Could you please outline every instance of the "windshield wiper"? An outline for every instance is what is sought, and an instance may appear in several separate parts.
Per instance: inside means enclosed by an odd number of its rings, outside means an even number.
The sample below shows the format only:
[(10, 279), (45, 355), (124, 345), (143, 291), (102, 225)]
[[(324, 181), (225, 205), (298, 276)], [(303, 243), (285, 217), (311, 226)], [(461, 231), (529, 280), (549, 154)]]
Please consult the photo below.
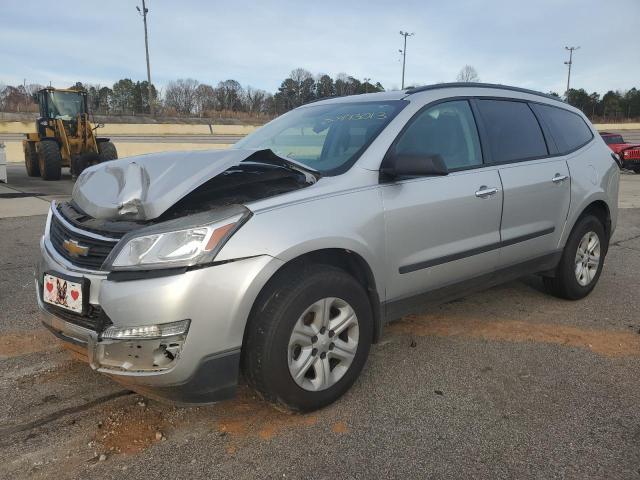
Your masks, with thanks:
[(321, 177), (321, 173), (314, 169), (296, 161), (279, 155), (270, 149), (257, 150), (243, 161), (247, 161), (283, 167), (289, 170), (295, 171), (304, 175), (309, 183), (314, 183)]

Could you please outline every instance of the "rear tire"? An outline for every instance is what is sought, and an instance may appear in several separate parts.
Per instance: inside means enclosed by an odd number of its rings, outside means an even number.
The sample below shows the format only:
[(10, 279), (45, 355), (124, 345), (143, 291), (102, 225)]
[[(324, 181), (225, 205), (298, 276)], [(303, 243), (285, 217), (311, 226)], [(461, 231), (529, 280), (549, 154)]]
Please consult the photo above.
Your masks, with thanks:
[(54, 180), (58, 180), (61, 178), (62, 158), (59, 146), (55, 140), (43, 140), (40, 142), (39, 153), (39, 168), (42, 179), (49, 181)]
[(602, 222), (596, 217), (592, 215), (586, 215), (580, 219), (574, 227), (568, 239), (554, 277), (543, 277), (544, 284), (549, 293), (557, 297), (570, 300), (577, 300), (585, 297), (591, 292), (597, 283), (601, 274), (608, 246), (608, 242)]
[(101, 160), (102, 161), (106, 161), (118, 159), (117, 149), (114, 144), (110, 141), (106, 141), (102, 142), (98, 142), (98, 150)]
[(25, 161), (25, 165), (27, 173), (29, 177), (40, 177), (40, 170), (38, 156), (33, 142), (27, 142), (24, 148)]
[[(369, 299), (363, 287), (351, 276), (338, 268), (320, 265), (312, 265), (303, 267), (287, 269), (265, 288), (256, 301), (248, 324), (243, 352), (242, 368), (248, 383), (264, 398), (279, 407), (300, 412), (313, 411), (334, 402), (352, 386), (365, 364), (373, 337), (373, 322)], [(294, 380), (294, 371), (300, 372)]]

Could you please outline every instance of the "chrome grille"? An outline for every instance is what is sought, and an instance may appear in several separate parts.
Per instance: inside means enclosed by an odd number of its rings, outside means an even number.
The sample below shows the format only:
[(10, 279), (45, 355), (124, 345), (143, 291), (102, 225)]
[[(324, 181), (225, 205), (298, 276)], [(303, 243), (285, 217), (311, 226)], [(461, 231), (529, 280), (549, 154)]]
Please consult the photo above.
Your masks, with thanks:
[[(86, 269), (95, 270), (99, 270), (107, 257), (117, 243), (118, 239), (108, 240), (104, 239), (104, 237), (98, 238), (90, 233), (82, 234), (71, 228), (59, 217), (60, 213), (54, 210), (51, 220), (49, 232), (49, 238), (51, 243), (55, 249), (61, 256), (74, 265)], [(86, 255), (75, 255), (69, 252), (64, 246), (67, 241), (72, 242), (88, 249)]]

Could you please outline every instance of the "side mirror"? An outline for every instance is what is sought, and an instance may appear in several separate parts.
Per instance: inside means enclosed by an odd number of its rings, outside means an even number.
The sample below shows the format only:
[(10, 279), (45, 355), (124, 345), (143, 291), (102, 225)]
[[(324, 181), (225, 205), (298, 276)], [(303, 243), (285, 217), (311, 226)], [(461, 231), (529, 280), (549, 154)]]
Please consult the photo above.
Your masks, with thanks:
[(382, 163), (381, 173), (390, 177), (415, 176), (445, 176), (449, 174), (448, 169), (442, 157), (438, 154), (429, 155), (399, 154), (394, 153), (388, 155)]

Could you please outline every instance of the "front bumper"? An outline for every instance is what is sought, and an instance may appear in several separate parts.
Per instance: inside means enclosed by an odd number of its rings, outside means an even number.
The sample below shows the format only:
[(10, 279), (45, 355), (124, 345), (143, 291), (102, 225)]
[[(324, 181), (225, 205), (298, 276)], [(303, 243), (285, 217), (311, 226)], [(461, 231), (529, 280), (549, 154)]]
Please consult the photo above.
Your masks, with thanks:
[[(270, 276), (281, 266), (282, 262), (269, 256), (260, 256), (166, 276), (125, 281), (111, 281), (106, 273), (77, 270), (57, 254), (44, 236), (41, 243), (41, 258), (36, 267), (36, 289), (43, 324), (73, 350), (84, 356), (92, 368), (145, 395), (183, 403), (200, 403), (218, 401), (232, 396), (235, 390), (239, 370), (240, 354), (245, 325), (255, 298)], [(103, 315), (99, 325), (107, 323), (123, 327), (164, 324), (186, 319), (190, 320), (189, 330), (182, 340), (181, 347), (174, 360), (161, 368), (154, 368), (153, 355), (166, 339), (124, 340), (101, 339), (101, 326), (92, 328), (44, 304), (42, 300), (42, 279), (45, 271), (89, 279), (89, 304)]]

